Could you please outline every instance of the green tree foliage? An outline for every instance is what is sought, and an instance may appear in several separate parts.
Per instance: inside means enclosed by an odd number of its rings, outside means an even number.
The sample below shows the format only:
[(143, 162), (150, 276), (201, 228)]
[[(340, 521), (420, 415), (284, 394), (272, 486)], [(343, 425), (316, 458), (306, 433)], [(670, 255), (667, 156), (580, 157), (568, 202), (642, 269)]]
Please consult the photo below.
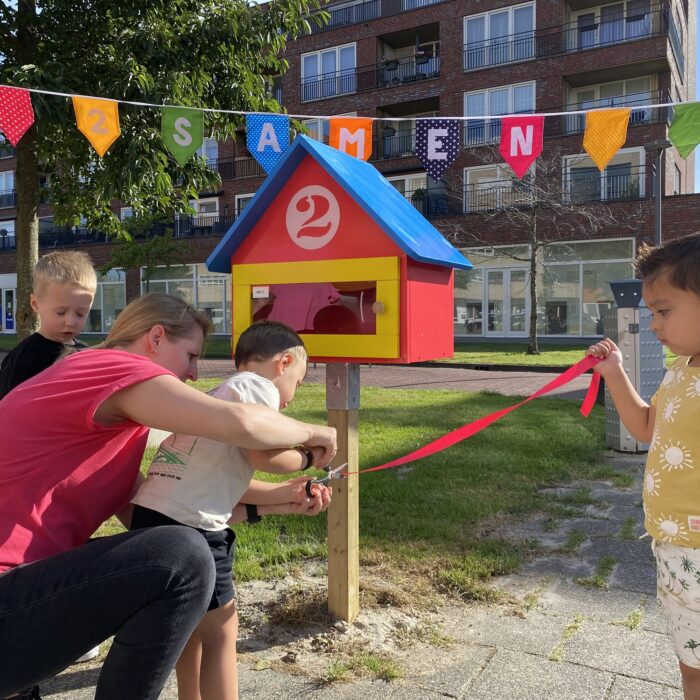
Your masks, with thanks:
[[(242, 111), (279, 112), (281, 107), (270, 94), (270, 76), (282, 74), (289, 68), (283, 56), (287, 39), (310, 31), (308, 16), (315, 22), (326, 21), (328, 14), (317, 10), (324, 0), (274, 0), (261, 6), (242, 0), (19, 0), (15, 3), (0, 3), (0, 82), (14, 86), (137, 102)], [(71, 101), (64, 97), (33, 93), (35, 123), (18, 145), (16, 185), (18, 201), (17, 238), (18, 272), (18, 328), (21, 336), (31, 331), (35, 322), (29, 303), (32, 270), (38, 255), (39, 173), (52, 173), (50, 195), (56, 223), (74, 224), (84, 215), (89, 226), (118, 237), (127, 235), (110, 207), (115, 199), (132, 206), (135, 216), (155, 212), (171, 215), (189, 210), (189, 200), (219, 185), (217, 173), (207, 170), (203, 159), (191, 159), (182, 169), (165, 150), (160, 139), (161, 110), (121, 104), (119, 108), (121, 135), (101, 160), (77, 128)], [(243, 123), (243, 116), (206, 112), (205, 126), (217, 140), (234, 135)]]

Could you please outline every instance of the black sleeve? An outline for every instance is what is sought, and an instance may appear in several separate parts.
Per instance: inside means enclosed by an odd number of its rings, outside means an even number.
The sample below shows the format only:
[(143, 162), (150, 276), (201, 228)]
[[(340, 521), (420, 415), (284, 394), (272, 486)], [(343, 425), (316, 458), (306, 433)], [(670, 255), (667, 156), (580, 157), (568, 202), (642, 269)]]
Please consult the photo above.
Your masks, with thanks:
[(0, 368), (0, 400), (15, 387), (39, 373), (54, 363), (60, 354), (61, 344), (50, 342), (32, 342), (31, 337), (15, 348), (5, 357)]

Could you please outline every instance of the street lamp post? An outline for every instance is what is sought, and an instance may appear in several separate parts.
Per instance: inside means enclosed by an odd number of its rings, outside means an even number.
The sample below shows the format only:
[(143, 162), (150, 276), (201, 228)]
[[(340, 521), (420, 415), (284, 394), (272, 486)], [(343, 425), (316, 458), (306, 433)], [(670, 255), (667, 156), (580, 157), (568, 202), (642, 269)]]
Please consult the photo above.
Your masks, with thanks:
[(654, 241), (657, 246), (661, 244), (662, 240), (662, 211), (661, 209), (663, 180), (662, 175), (662, 158), (665, 150), (673, 145), (667, 138), (662, 138), (643, 145), (646, 151), (655, 155), (654, 199), (655, 203), (655, 232)]

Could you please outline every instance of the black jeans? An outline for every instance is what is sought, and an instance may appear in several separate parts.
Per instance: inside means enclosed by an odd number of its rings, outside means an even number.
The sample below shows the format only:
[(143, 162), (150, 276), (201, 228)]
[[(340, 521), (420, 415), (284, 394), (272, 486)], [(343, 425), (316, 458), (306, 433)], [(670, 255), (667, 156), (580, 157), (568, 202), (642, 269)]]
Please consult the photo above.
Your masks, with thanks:
[(185, 526), (166, 526), (134, 531), (94, 540), (76, 549), (13, 569), (0, 575), (0, 698), (16, 692), (60, 671), (89, 649), (111, 636), (115, 636), (98, 681), (95, 698), (101, 700), (148, 700), (157, 698), (185, 643), (205, 612), (212, 595), (215, 576), (213, 561), (207, 544), (198, 532)]

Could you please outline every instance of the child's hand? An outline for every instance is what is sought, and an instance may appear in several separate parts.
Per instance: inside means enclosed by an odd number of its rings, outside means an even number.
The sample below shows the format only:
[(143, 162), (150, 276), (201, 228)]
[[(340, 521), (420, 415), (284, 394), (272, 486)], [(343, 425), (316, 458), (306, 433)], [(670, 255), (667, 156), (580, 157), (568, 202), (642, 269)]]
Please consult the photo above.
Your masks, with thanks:
[(290, 507), (293, 509), (289, 512), (305, 515), (315, 515), (327, 509), (330, 503), (332, 494), (332, 489), (322, 484), (312, 484), (310, 488), (314, 497), (309, 498), (306, 489), (306, 485), (309, 480), (309, 477), (299, 477), (286, 482), (291, 487)]
[(603, 361), (595, 365), (593, 369), (604, 377), (621, 367), (623, 360), (621, 351), (613, 341), (606, 337), (605, 339), (589, 347), (585, 355), (591, 355), (602, 359)]

